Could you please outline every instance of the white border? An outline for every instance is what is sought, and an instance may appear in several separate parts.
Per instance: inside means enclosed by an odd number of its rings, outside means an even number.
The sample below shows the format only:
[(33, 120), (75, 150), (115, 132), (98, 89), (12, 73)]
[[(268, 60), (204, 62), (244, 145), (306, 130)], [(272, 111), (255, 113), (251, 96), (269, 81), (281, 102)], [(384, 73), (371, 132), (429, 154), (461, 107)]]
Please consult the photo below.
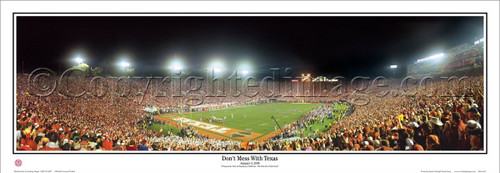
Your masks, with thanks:
[[(372, 16), (409, 16), (407, 17), (416, 16), (418, 17), (423, 16), (477, 16), (483, 17), (484, 21), (483, 26), (483, 31), (486, 41), (486, 14), (411, 14), (275, 14), (271, 13), (267, 14), (210, 14), (211, 13), (203, 14), (103, 14), (85, 14), (15, 14), (14, 17), (21, 16), (34, 16), (38, 17), (55, 16), (74, 16), (72, 17), (81, 16), (104, 16), (108, 17), (119, 16), (145, 16), (143, 17), (152, 16), (190, 16), (277, 16), (275, 17), (284, 16), (331, 16), (333, 17), (338, 16), (342, 17), (355, 16), (361, 17)], [(212, 154), (216, 153), (221, 154), (236, 154), (241, 153), (254, 154), (259, 153), (272, 154), (295, 153), (300, 154), (304, 153), (313, 154), (343, 154), (348, 153), (357, 154), (361, 153), (366, 154), (406, 154), (411, 153), (416, 154), (435, 153), (433, 154), (453, 153), (472, 154), (477, 153), (482, 154), (487, 153), (487, 140), (484, 140), (484, 146), (485, 150), (481, 151), (470, 151), (466, 150), (450, 151), (394, 151), (151, 151), (147, 152), (133, 151), (90, 151), (86, 153), (109, 153), (107, 154), (126, 153), (157, 154), (168, 154), (173, 153), (180, 154), (185, 153)], [(14, 153), (31, 153), (36, 154), (41, 152), (46, 153), (72, 153), (77, 154), (81, 152), (69, 151), (16, 151), (15, 149)], [(17, 54), (17, 38), (14, 38), (14, 56), (17, 57), (16, 52)], [(483, 67), (483, 71), (486, 72), (486, 66), (488, 57), (486, 57), (487, 53), (485, 53), (485, 62)], [(17, 27), (16, 21), (14, 21), (14, 37), (17, 37), (16, 26)], [(484, 75), (484, 87), (486, 87), (486, 75)], [(487, 129), (487, 123), (485, 123), (483, 128)], [(13, 137), (13, 144), (15, 147), (15, 137)], [(484, 49), (486, 50), (487, 46), (485, 41)], [(16, 115), (13, 115), (13, 121), (15, 121)], [(487, 97), (487, 92), (485, 88), (485, 97)], [(17, 64), (16, 57), (13, 63)], [(487, 119), (489, 115), (485, 115), (485, 119)], [(15, 133), (16, 127), (13, 127)], [(15, 110), (15, 104), (13, 109)], [(485, 134), (487, 133), (485, 129)]]
[[(221, 161), (221, 154), (150, 154), (146, 155), (136, 154), (60, 154), (56, 155), (46, 154), (12, 154), (12, 143), (4, 141), (11, 141), (11, 116), (5, 116), (12, 113), (12, 92), (12, 12), (488, 12), (488, 18), (488, 48), (488, 56), (493, 58), (488, 59), (488, 106), (488, 114), (494, 115), (487, 118), (493, 125), (488, 128), (488, 154), (396, 154), (326, 154), (314, 155), (304, 154), (298, 155), (294, 154), (274, 155), (279, 156), (279, 171), (321, 171), (328, 170), (336, 172), (420, 172), (424, 170), (484, 170), (488, 172), (500, 172), (498, 167), (499, 159), (499, 126), (494, 124), (499, 122), (499, 103), (499, 58), (499, 50), (494, 48), (499, 47), (499, 1), (465, 1), (455, 2), (451, 1), (397, 2), (377, 1), (333, 2), (321, 1), (303, 2), (297, 1), (289, 2), (285, 1), (255, 2), (217, 2), (197, 1), (181, 2), (177, 1), (165, 2), (113, 2), (105, 1), (83, 2), (79, 1), (73, 2), (52, 1), (44, 2), (24, 1), (20, 2), (8, 1), (0, 1), (1, 15), (1, 83), (1, 108), (9, 107), (1, 110), (1, 156), (1, 172), (12, 172), (16, 170), (33, 170), (48, 169), (75, 170), (79, 172), (149, 172), (161, 170), (163, 172), (192, 170), (197, 171), (205, 171), (216, 170), (220, 172), (249, 171), (277, 171), (278, 169), (220, 169), (220, 164), (227, 164)], [(20, 167), (15, 167), (13, 162), (17, 159), (21, 159), (24, 164)]]

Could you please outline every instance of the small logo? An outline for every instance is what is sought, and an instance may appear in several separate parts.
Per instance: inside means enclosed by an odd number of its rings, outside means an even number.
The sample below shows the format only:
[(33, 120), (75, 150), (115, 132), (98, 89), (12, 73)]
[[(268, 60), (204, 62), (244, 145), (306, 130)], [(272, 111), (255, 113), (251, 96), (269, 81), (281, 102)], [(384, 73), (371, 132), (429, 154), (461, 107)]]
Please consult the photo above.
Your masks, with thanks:
[(232, 133), (232, 137), (235, 138), (248, 137), (252, 135), (252, 132), (248, 132), (242, 131), (240, 132), (236, 132)]
[(18, 158), (15, 162), (15, 164), (18, 168), (19, 167), (22, 165), (22, 161), (19, 159)]

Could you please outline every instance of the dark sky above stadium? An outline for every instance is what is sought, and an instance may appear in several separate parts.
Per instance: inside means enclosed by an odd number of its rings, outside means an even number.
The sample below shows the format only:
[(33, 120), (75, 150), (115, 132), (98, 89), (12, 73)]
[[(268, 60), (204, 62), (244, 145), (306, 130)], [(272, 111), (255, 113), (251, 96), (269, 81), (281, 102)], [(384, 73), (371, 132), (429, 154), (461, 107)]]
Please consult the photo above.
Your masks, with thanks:
[(78, 54), (91, 66), (107, 66), (104, 68), (116, 68), (118, 61), (126, 57), (138, 75), (148, 74), (154, 72), (164, 71), (170, 59), (175, 56), (182, 59), (187, 70), (195, 74), (208, 64), (215, 56), (222, 60), (228, 69), (235, 68), (241, 61), (250, 62), (253, 71), (260, 69), (259, 73), (269, 73), (268, 67), (292, 67), (295, 73), (308, 72), (314, 75), (341, 75), (346, 76), (363, 75), (368, 76), (388, 74), (390, 64), (399, 64), (397, 74), (404, 75), (406, 71), (406, 65), (419, 59), (443, 52), (448, 49), (466, 42), (473, 42), (483, 37), (483, 17), (477, 17), (17, 17), (17, 70), (28, 72), (37, 67), (48, 67), (56, 71), (70, 67), (75, 64), (74, 57)]

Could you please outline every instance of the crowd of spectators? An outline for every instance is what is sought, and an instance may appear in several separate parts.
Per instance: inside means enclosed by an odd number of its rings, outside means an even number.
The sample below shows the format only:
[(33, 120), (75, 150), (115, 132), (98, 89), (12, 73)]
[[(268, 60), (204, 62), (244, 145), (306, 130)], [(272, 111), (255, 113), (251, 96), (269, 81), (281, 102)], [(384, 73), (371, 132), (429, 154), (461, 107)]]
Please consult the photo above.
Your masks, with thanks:
[[(357, 107), (353, 114), (335, 122), (327, 132), (315, 137), (281, 139), (271, 140), (261, 144), (253, 144), (253, 150), (299, 150), (303, 151), (320, 150), (333, 151), (337, 150), (368, 151), (414, 150), (418, 151), (429, 150), (483, 150), (484, 138), (484, 112), (483, 108), (484, 104), (482, 75), (465, 80), (463, 85), (450, 85), (449, 81), (436, 82), (431, 89), (420, 89), (418, 94), (411, 96), (392, 96), (380, 97), (373, 94), (365, 96), (370, 99), (370, 103)], [(438, 95), (428, 97), (428, 92), (443, 91)], [(377, 90), (369, 90), (366, 92), (381, 92)], [(409, 90), (417, 89), (410, 86)]]
[[(140, 91), (132, 90), (134, 94), (124, 97), (119, 95), (121, 89), (111, 87), (111, 91), (102, 97), (98, 97), (89, 93), (76, 97), (65, 95), (66, 90), (83, 91), (88, 85), (57, 86), (56, 92), (48, 96), (38, 96), (28, 83), (28, 74), (17, 74), (16, 101), (16, 150), (35, 151), (66, 151), (157, 150), (170, 151), (201, 150), (214, 151), (247, 150), (289, 151), (296, 150), (306, 151), (365, 150), (371, 151), (414, 150), (483, 150), (484, 132), (484, 112), (483, 75), (468, 78), (461, 84), (451, 84), (447, 81), (435, 82), (429, 90), (415, 87), (406, 88), (405, 93), (394, 96), (392, 92), (382, 98), (379, 93), (397, 88), (391, 87), (382, 89), (376, 88), (365, 90), (364, 93), (351, 94), (343, 98), (354, 104), (359, 100), (359, 96), (371, 102), (358, 106), (353, 113), (328, 125), (328, 131), (317, 133), (312, 137), (301, 136), (298, 129), (307, 128), (309, 124), (331, 117), (332, 108), (327, 105), (311, 111), (295, 122), (285, 127), (286, 134), (258, 143), (252, 143), (243, 148), (240, 141), (212, 139), (195, 133), (195, 129), (191, 127), (183, 127), (182, 134), (166, 135), (136, 124), (148, 114), (141, 111), (144, 107), (139, 103), (161, 107), (173, 107), (183, 110), (184, 106), (189, 108), (182, 97), (152, 97)], [(256, 98), (240, 97), (207, 97), (204, 103), (244, 102), (257, 99)], [(134, 81), (133, 85), (145, 85), (145, 82)], [(427, 96), (429, 92), (437, 91), (435, 96)], [(322, 97), (318, 100), (337, 99), (330, 97)], [(288, 98), (287, 101), (296, 101), (301, 98)], [(419, 91), (414, 95), (407, 95), (411, 91)], [(83, 78), (83, 83), (90, 83), (89, 79)]]

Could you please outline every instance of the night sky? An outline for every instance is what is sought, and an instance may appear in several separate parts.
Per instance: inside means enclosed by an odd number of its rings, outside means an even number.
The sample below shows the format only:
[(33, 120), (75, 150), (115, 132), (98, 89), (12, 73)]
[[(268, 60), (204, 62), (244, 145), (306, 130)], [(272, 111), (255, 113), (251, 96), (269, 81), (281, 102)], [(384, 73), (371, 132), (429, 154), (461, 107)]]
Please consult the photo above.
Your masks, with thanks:
[(477, 17), (17, 17), (17, 72), (28, 72), (38, 67), (48, 67), (56, 71), (70, 67), (75, 64), (74, 57), (78, 54), (92, 67), (101, 66), (107, 68), (117, 68), (118, 61), (126, 58), (135, 69), (137, 75), (147, 74), (164, 71), (170, 59), (175, 56), (182, 59), (188, 71), (196, 74), (215, 57), (223, 60), (227, 69), (235, 68), (241, 61), (250, 62), (253, 70), (261, 74), (269, 74), (269, 67), (292, 67), (297, 75), (306, 71), (316, 76), (322, 75), (331, 76), (336, 75), (351, 76), (360, 75), (369, 76), (389, 74), (388, 65), (399, 64), (397, 75), (406, 74), (406, 65), (419, 59), (436, 54), (463, 43), (472, 42), (483, 37), (483, 17)]

